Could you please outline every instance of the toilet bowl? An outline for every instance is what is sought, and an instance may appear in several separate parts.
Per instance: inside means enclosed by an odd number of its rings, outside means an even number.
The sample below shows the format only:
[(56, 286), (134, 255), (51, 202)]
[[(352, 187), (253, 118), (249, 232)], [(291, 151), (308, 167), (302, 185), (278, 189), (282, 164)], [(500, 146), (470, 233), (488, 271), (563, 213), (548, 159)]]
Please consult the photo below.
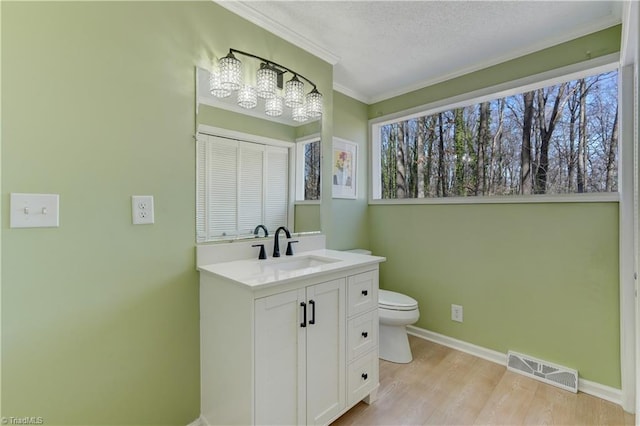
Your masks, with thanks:
[(378, 307), (379, 319), (379, 358), (396, 363), (408, 363), (412, 361), (412, 355), (407, 335), (406, 326), (414, 323), (419, 319), (419, 311), (417, 301), (406, 295), (399, 293), (380, 289), (378, 294), (379, 303)]

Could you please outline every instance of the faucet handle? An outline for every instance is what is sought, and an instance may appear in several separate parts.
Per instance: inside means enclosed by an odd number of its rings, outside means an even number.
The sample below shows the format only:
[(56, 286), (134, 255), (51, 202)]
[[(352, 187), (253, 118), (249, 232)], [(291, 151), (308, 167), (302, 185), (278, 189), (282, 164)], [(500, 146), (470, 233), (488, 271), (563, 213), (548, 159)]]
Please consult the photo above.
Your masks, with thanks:
[(266, 253), (265, 249), (264, 244), (255, 244), (251, 246), (254, 247), (260, 247), (259, 259), (262, 260), (267, 259)]
[(293, 255), (293, 250), (292, 245), (293, 243), (297, 243), (300, 241), (296, 240), (289, 240), (288, 243), (286, 251), (286, 255), (289, 256)]

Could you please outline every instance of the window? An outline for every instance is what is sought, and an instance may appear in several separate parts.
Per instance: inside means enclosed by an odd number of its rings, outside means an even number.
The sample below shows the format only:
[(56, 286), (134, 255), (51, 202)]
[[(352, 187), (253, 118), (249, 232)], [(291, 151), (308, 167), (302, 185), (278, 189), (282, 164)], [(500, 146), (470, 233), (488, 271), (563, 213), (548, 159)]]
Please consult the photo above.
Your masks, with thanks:
[(320, 174), (321, 143), (319, 137), (314, 137), (309, 140), (299, 141), (297, 144), (297, 182), (296, 201), (320, 201), (320, 189), (321, 185)]
[(197, 143), (197, 187), (196, 226), (198, 242), (252, 236), (255, 226), (262, 223), (272, 232), (279, 226), (288, 224), (289, 148), (242, 141), (199, 133)]
[(566, 80), (556, 79), (554, 83), (527, 87), (505, 97), (489, 96), (416, 114), (397, 120), (373, 124), (373, 199), (385, 199), (502, 196), (538, 194), (564, 194), (614, 192), (618, 191), (618, 71), (609, 66), (605, 71)]

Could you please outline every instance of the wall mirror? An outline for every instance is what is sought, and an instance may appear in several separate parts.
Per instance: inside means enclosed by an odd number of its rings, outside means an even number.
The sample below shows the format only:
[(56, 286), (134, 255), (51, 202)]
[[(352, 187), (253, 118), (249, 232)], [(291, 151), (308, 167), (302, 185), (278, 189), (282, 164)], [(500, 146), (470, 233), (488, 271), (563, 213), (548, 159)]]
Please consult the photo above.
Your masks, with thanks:
[[(294, 234), (317, 233), (321, 231), (320, 205), (320, 134), (322, 126), (321, 118), (300, 123), (292, 120), (290, 114), (285, 117), (270, 117), (264, 113), (265, 101), (258, 98), (258, 105), (251, 110), (238, 107), (236, 94), (223, 98), (212, 96), (210, 82), (211, 72), (196, 66), (196, 83), (197, 177), (196, 234), (198, 243), (236, 240), (255, 237), (253, 231), (257, 225), (264, 224), (271, 238), (279, 225), (287, 226)], [(264, 231), (260, 228), (257, 236), (264, 237)]]

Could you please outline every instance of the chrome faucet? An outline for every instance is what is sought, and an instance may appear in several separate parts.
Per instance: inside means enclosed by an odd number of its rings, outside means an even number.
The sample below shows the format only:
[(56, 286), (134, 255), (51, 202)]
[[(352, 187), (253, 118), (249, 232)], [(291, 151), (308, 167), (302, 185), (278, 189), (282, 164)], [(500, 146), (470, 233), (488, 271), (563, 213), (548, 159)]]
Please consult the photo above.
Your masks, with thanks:
[(260, 229), (261, 227), (264, 231), (264, 237), (268, 237), (269, 235), (267, 229), (264, 225), (260, 224), (255, 227), (254, 232), (255, 238), (258, 238)]
[(285, 232), (287, 238), (291, 239), (291, 235), (289, 231), (286, 227), (282, 226), (277, 229), (275, 233), (274, 246), (273, 257), (280, 257), (279, 240), (279, 234), (281, 230)]

